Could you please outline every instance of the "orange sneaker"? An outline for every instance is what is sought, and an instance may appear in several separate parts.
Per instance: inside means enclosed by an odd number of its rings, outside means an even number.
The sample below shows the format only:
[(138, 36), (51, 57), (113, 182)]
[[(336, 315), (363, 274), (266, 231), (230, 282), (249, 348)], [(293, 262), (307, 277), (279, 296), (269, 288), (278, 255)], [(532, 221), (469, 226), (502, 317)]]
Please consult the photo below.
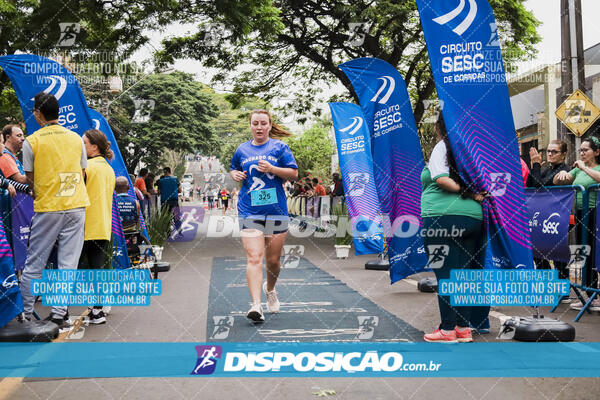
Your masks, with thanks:
[(454, 343), (457, 343), (457, 339), (456, 332), (453, 330), (448, 333), (444, 333), (441, 329), (437, 329), (432, 333), (424, 335), (424, 340), (428, 342)]
[(462, 343), (467, 342), (471, 342), (473, 341), (471, 329), (469, 328), (464, 329), (462, 332), (455, 328), (455, 332), (457, 339), (457, 341)]

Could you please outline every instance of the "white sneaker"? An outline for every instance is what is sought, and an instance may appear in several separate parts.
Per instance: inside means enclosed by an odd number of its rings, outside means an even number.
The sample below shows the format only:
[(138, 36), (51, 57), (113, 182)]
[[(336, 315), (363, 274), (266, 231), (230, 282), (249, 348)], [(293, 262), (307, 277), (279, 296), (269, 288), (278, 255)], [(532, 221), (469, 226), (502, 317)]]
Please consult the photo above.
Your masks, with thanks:
[(580, 301), (578, 301), (574, 303), (571, 303), (569, 307), (572, 309), (576, 310), (580, 310), (582, 309), (584, 304)]
[(109, 315), (112, 309), (112, 307), (110, 306), (103, 306), (102, 311), (103, 311), (105, 315)]
[[(600, 299), (596, 297), (590, 304), (588, 308), (588, 310), (593, 311), (600, 311)], [(575, 310), (580, 310), (583, 308), (584, 304), (579, 301), (578, 302), (571, 304), (570, 307), (571, 308)]]
[(597, 298), (593, 300), (590, 305), (589, 308), (590, 311), (600, 311), (600, 298)]
[(260, 304), (253, 304), (247, 314), (247, 318), (255, 322), (262, 322), (265, 320), (264, 317), (262, 307)]
[(271, 313), (278, 313), (280, 309), (280, 303), (277, 297), (277, 293), (275, 290), (268, 292), (267, 289), (267, 282), (265, 281), (263, 285), (263, 290), (267, 297), (267, 310)]

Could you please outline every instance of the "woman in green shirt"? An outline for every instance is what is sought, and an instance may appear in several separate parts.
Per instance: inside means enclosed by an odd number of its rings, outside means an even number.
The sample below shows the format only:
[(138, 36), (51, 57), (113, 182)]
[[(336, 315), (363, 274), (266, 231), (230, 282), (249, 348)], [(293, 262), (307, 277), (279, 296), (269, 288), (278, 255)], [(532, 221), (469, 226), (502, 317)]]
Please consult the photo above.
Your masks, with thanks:
[[(421, 215), (423, 222), (422, 237), (430, 260), (429, 265), (434, 271), (438, 281), (449, 278), (452, 269), (482, 268), (485, 260), (485, 251), (486, 240), (483, 225), (483, 216), (481, 204), (485, 194), (472, 192), (458, 174), (455, 160), (452, 154), (444, 123), (441, 117), (436, 126), (436, 134), (439, 140), (433, 150), (428, 165), (423, 171), (421, 177), (423, 188), (421, 200)], [(451, 306), (449, 296), (438, 296), (438, 302), (441, 318), (441, 324), (433, 333), (424, 335), (424, 340), (430, 342), (472, 342), (472, 335), (469, 325), (472, 320), (487, 321), (488, 307), (474, 307), (470, 306), (456, 307)]]
[[(581, 159), (574, 163), (574, 168), (570, 172), (562, 171), (555, 176), (554, 183), (558, 185), (580, 185), (587, 189), (590, 185), (600, 183), (600, 140), (592, 136), (582, 141), (579, 151)], [(586, 278), (586, 283), (589, 287), (598, 288), (598, 276), (595, 264), (595, 246), (596, 240), (595, 233), (595, 229), (588, 229), (588, 243), (591, 247), (591, 251), (589, 255), (586, 259), (586, 266), (585, 270)], [(578, 191), (576, 201), (576, 230), (578, 243), (581, 243), (581, 235), (584, 228), (582, 225), (583, 218), (582, 207), (582, 194)], [(596, 213), (597, 191), (591, 191), (589, 195), (589, 200), (588, 227), (596, 227)], [(600, 311), (600, 299), (596, 298), (591, 304), (589, 309), (593, 311)], [(580, 311), (583, 305), (580, 301), (570, 305), (570, 307)], [(590, 291), (587, 295), (591, 295)]]

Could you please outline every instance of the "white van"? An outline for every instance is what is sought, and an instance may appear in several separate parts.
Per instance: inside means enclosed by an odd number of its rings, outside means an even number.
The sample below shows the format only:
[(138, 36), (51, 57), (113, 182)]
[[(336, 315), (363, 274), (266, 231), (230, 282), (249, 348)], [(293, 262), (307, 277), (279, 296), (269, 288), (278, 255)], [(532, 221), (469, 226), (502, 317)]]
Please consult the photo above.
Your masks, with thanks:
[(188, 183), (192, 184), (194, 183), (194, 179), (193, 174), (187, 173), (183, 175), (182, 182), (190, 182)]

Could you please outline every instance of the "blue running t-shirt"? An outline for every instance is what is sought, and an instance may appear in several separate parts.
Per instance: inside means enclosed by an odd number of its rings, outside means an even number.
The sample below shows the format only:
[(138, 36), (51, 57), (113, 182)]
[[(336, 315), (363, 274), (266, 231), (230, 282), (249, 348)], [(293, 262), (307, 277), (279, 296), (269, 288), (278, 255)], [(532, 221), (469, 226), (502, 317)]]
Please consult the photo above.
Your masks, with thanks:
[(138, 221), (139, 217), (137, 209), (136, 199), (132, 197), (127, 193), (121, 193), (116, 195), (116, 201), (117, 207), (122, 221), (123, 229), (129, 228), (136, 225)]
[[(274, 174), (258, 172), (258, 165), (260, 159), (265, 160), (277, 167), (298, 169), (297, 163), (287, 144), (279, 140), (270, 138), (267, 142), (259, 146), (253, 145), (251, 141), (247, 141), (239, 146), (233, 156), (230, 166), (230, 170), (237, 170), (246, 172), (247, 177), (244, 181), (238, 197), (238, 213), (240, 217), (259, 216), (265, 216), (270, 219), (281, 219), (282, 216), (288, 217), (287, 202), (283, 186), (283, 180)], [(268, 194), (268, 199), (273, 192), (275, 188), (276, 201), (271, 204), (259, 205), (263, 202), (268, 203), (261, 194)], [(252, 206), (252, 191), (256, 200)]]
[(169, 176), (164, 176), (160, 178), (158, 186), (160, 191), (161, 203), (165, 203), (168, 201), (178, 201), (178, 189), (180, 185), (178, 179), (171, 175)]

